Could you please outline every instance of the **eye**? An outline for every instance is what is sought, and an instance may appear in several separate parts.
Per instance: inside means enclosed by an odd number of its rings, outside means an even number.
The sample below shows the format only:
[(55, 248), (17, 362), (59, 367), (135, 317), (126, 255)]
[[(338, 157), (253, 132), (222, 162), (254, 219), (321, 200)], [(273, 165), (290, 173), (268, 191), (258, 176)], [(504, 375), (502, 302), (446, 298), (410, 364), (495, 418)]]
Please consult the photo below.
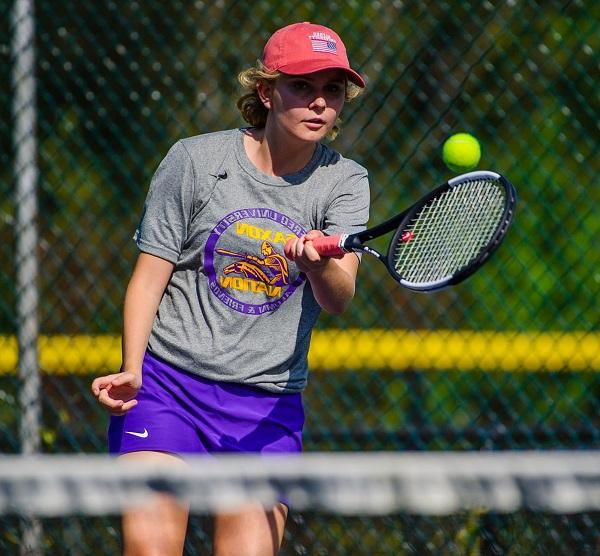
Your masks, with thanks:
[(292, 86), (294, 90), (302, 91), (307, 90), (309, 87), (309, 83), (305, 81), (301, 80), (297, 80), (292, 82)]
[(329, 93), (336, 94), (340, 94), (344, 92), (344, 87), (343, 83), (337, 82), (335, 83), (330, 83), (326, 88)]

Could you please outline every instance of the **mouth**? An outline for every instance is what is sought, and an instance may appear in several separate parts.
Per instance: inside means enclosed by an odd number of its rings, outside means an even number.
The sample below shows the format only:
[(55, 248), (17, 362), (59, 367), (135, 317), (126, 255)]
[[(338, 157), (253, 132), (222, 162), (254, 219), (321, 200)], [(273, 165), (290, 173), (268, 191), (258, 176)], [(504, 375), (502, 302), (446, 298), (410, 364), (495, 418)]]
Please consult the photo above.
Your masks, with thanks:
[(316, 130), (321, 128), (326, 125), (326, 121), (320, 118), (311, 118), (313, 119), (308, 119), (303, 121), (306, 126), (310, 129)]

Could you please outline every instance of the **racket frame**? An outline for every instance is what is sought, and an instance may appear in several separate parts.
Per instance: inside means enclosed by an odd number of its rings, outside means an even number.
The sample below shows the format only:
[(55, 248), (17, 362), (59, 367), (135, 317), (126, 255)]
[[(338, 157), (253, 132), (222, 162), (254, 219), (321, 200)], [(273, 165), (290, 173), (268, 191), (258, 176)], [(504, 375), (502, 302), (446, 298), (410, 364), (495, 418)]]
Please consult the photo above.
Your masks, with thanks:
[[(340, 236), (339, 247), (346, 252), (364, 252), (377, 258), (384, 263), (391, 276), (404, 287), (414, 291), (434, 291), (460, 283), (472, 274), (483, 264), (487, 261), (494, 251), (498, 248), (508, 229), (514, 217), (516, 201), (516, 192), (514, 187), (506, 178), (495, 172), (482, 170), (467, 173), (454, 177), (430, 192), (406, 210), (401, 213), (378, 225), (354, 234), (344, 234)], [(505, 207), (500, 222), (485, 249), (464, 268), (449, 277), (437, 281), (414, 284), (404, 279), (396, 270), (394, 266), (394, 248), (399, 238), (404, 232), (406, 226), (421, 209), (435, 198), (467, 181), (490, 178), (496, 180), (501, 183), (505, 190), (506, 196)], [(395, 230), (396, 230), (389, 244), (386, 255), (363, 243)]]

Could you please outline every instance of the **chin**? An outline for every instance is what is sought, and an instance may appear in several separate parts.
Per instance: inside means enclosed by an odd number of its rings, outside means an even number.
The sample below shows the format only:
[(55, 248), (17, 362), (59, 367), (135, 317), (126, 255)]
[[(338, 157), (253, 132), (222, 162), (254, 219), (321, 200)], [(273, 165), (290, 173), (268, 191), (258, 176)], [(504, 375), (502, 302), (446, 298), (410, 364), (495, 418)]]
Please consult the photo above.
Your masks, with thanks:
[(319, 142), (325, 139), (330, 130), (328, 129), (323, 129), (315, 131), (305, 129), (296, 135), (301, 139), (310, 142)]

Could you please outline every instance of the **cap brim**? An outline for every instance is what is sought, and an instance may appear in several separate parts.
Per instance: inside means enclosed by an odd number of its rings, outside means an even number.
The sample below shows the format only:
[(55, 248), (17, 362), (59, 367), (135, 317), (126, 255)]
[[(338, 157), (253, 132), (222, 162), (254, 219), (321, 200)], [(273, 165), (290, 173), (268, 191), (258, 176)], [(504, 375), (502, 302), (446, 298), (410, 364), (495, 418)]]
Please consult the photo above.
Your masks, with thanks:
[(330, 69), (339, 69), (345, 72), (349, 80), (356, 85), (362, 88), (365, 88), (365, 81), (359, 73), (349, 67), (333, 63), (329, 60), (324, 60), (322, 61), (304, 61), (285, 65), (278, 68), (278, 71), (290, 75), (298, 75), (314, 73), (320, 71)]

